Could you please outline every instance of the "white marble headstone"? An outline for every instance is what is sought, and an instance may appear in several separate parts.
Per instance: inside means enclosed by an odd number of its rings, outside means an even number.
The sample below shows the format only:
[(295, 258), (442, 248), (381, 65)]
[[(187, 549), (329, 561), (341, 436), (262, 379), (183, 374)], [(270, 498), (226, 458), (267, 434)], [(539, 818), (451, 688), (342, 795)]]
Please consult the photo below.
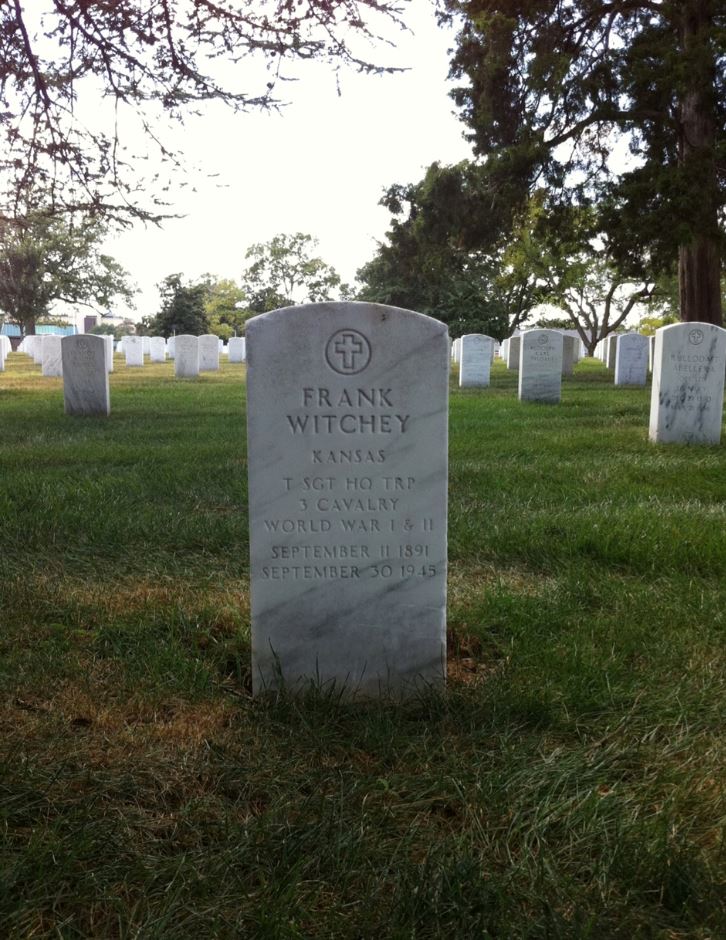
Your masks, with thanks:
[(229, 339), (228, 346), (228, 353), (229, 361), (234, 363), (243, 362), (245, 359), (245, 337), (233, 337)]
[(155, 336), (150, 337), (149, 350), (150, 360), (153, 362), (164, 362), (166, 358), (166, 342), (164, 337)]
[(726, 329), (707, 323), (689, 322), (666, 326), (656, 330), (649, 433), (650, 441), (660, 443), (718, 444), (721, 436), (726, 358)]
[(198, 337), (185, 334), (175, 336), (175, 356), (174, 360), (176, 377), (195, 377), (199, 375), (199, 342)]
[(614, 369), (615, 365), (616, 352), (618, 336), (620, 334), (612, 334), (605, 339), (605, 359), (604, 361), (607, 368)]
[(62, 377), (61, 336), (54, 334), (47, 334), (42, 336), (42, 375), (49, 377)]
[(403, 309), (364, 303), (323, 303), (279, 310), (253, 318), (247, 323), (249, 512), (250, 516), (253, 692), (284, 685), (295, 690), (311, 682), (344, 686), (347, 693), (375, 696), (389, 692), (406, 695), (420, 683), (440, 685), (445, 679), (445, 628), (448, 386), (449, 346), (445, 324)]
[(536, 329), (525, 332), (521, 336), (520, 362), (518, 387), (520, 400), (556, 403), (560, 401), (561, 393), (563, 342), (562, 334), (554, 330)]
[(619, 386), (623, 385), (644, 386), (647, 382), (649, 337), (636, 333), (628, 333), (617, 336), (615, 355), (615, 370), (614, 385)]
[(114, 368), (114, 339), (112, 335), (104, 335), (104, 339), (106, 343), (106, 366), (109, 373), (113, 372)]
[(199, 371), (217, 371), (219, 368), (219, 340), (217, 336), (213, 334), (204, 334), (199, 337)]
[(490, 383), (490, 375), (494, 341), (491, 337), (481, 334), (466, 334), (461, 339), (459, 382), (459, 387), (487, 387)]
[(174, 360), (175, 356), (175, 337), (173, 336), (167, 339), (166, 344), (167, 354), (170, 360)]
[(130, 367), (138, 367), (143, 366), (144, 362), (143, 353), (143, 337), (133, 335), (129, 335), (124, 338), (124, 348), (126, 365)]
[(568, 334), (563, 333), (563, 345), (562, 376), (572, 376), (574, 373), (574, 368), (576, 360), (576, 342), (574, 337)]
[(31, 342), (30, 353), (33, 359), (34, 363), (42, 366), (42, 335), (34, 335), (29, 338)]
[(509, 338), (507, 349), (507, 368), (515, 371), (519, 369), (521, 346), (521, 334)]
[(65, 412), (70, 415), (108, 415), (110, 411), (109, 379), (106, 363), (106, 341), (102, 336), (86, 334), (63, 337), (61, 342), (62, 356)]

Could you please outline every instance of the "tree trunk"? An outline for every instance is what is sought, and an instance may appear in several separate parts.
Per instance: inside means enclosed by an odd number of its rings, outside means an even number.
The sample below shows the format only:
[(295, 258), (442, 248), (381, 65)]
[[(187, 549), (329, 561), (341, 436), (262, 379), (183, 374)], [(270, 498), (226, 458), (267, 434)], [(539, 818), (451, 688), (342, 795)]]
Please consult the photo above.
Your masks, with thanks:
[(686, 0), (681, 7), (680, 33), (683, 68), (687, 83), (680, 105), (680, 117), (678, 157), (687, 198), (688, 216), (684, 220), (690, 229), (690, 239), (679, 247), (679, 281), (680, 315), (682, 321), (700, 321), (722, 325), (720, 278), (720, 236), (718, 220), (719, 197), (715, 150), (716, 138), (715, 87), (716, 77), (714, 57), (709, 42), (709, 33), (713, 30), (712, 15), (713, 0)]
[(690, 245), (682, 245), (679, 250), (679, 285), (680, 313), (682, 321), (699, 321), (722, 325), (721, 291), (720, 284), (720, 256), (718, 240), (700, 235)]

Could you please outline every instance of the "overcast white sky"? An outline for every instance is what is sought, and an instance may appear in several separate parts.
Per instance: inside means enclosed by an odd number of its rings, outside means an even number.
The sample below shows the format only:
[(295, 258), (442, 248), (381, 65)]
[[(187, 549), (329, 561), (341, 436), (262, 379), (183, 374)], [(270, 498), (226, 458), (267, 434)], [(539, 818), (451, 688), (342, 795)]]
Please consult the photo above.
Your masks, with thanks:
[[(191, 175), (197, 193), (184, 189), (173, 195), (176, 210), (186, 218), (166, 222), (162, 230), (138, 226), (109, 241), (107, 250), (128, 270), (140, 288), (136, 311), (113, 310), (137, 318), (158, 312), (159, 300), (155, 285), (170, 273), (181, 272), (191, 280), (207, 272), (239, 280), (247, 247), (282, 232), (304, 231), (319, 239), (319, 255), (338, 270), (344, 280), (353, 281), (357, 269), (374, 255), (376, 239), (382, 239), (391, 216), (377, 204), (386, 185), (417, 181), (431, 162), (454, 163), (471, 155), (463, 136), (464, 126), (454, 115), (446, 78), (452, 34), (436, 25), (430, 0), (413, 0), (404, 17), (413, 34), (397, 33), (396, 64), (411, 68), (408, 72), (383, 76), (364, 76), (345, 70), (340, 73), (340, 96), (333, 70), (313, 62), (299, 65), (299, 80), (281, 87), (289, 103), (282, 113), (234, 114), (219, 105), (211, 105), (203, 118), (188, 119), (178, 138), (189, 163), (200, 168)], [(381, 55), (389, 62), (392, 54), (381, 49)], [(217, 173), (215, 181), (204, 177)]]

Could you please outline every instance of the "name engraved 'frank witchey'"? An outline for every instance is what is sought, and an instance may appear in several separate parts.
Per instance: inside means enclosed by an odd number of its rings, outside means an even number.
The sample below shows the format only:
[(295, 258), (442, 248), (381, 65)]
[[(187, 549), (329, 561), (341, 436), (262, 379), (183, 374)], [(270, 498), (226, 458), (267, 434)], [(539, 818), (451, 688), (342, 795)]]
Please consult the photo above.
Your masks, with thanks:
[(351, 694), (409, 693), (420, 683), (442, 683), (445, 675), (445, 628), (448, 343), (446, 327), (434, 319), (401, 309), (361, 303), (323, 304), (283, 309), (254, 318), (247, 326), (248, 382), (248, 424), (253, 682), (255, 693), (284, 684), (296, 690), (310, 682), (340, 684)]

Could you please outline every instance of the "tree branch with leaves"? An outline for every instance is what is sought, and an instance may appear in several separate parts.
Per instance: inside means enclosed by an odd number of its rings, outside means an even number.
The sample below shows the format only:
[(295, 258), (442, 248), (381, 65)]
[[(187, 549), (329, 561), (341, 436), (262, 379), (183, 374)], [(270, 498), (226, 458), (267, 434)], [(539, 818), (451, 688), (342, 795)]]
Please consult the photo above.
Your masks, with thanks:
[[(720, 270), (724, 254), (724, 209), (726, 205), (726, 7), (718, 0), (642, 0), (516, 3), (505, 0), (440, 0), (440, 16), (459, 27), (450, 75), (461, 83), (452, 93), (479, 158), (485, 164), (493, 185), (507, 201), (524, 206), (535, 189), (545, 187), (565, 205), (610, 205), (601, 217), (608, 235), (609, 250), (619, 269), (634, 279), (644, 276), (643, 264), (660, 274), (679, 269), (681, 319), (722, 323)], [(629, 148), (629, 166), (611, 158)]]

